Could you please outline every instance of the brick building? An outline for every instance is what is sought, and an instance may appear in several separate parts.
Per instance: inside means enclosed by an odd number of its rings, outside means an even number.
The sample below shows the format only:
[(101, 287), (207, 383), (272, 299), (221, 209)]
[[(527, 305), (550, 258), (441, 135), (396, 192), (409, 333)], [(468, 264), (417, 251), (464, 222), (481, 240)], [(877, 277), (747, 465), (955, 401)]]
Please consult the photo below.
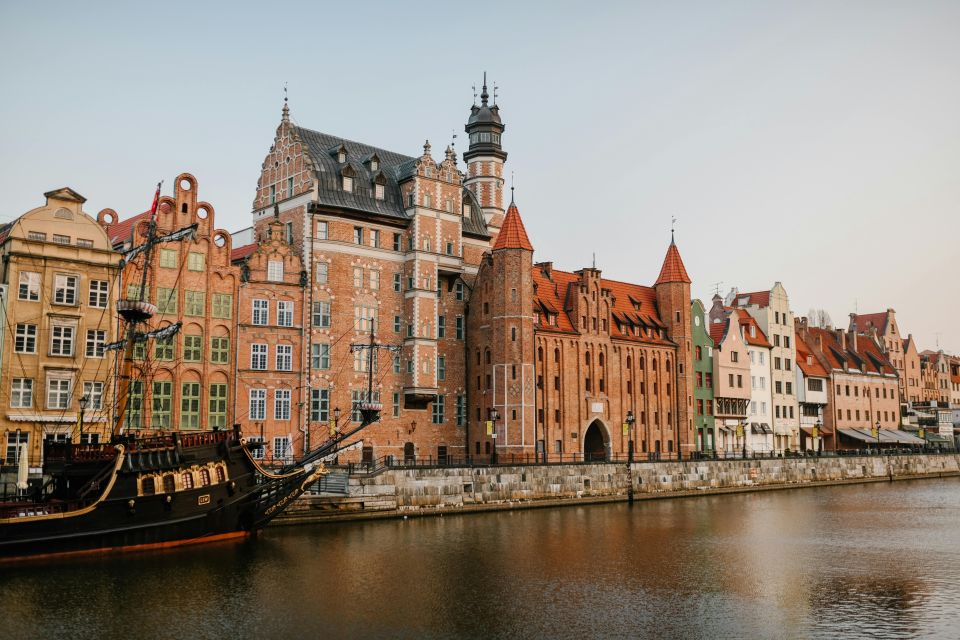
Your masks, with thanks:
[(921, 363), (921, 377), (923, 385), (922, 396), (922, 404), (929, 406), (939, 405), (945, 407), (949, 406), (951, 393), (949, 358), (943, 351), (923, 350), (919, 355)]
[(903, 377), (901, 381), (901, 389), (906, 393), (901, 398), (901, 403), (906, 403), (910, 408), (923, 400), (923, 385), (919, 351), (914, 337), (910, 334), (902, 342)]
[[(137, 344), (134, 351), (135, 363), (126, 422), (131, 428), (171, 429), (208, 429), (228, 426), (241, 417), (234, 414), (231, 399), (235, 391), (235, 355), (238, 347), (235, 325), (240, 269), (231, 263), (231, 235), (215, 226), (215, 209), (208, 203), (199, 200), (197, 179), (184, 172), (174, 180), (173, 196), (162, 196), (158, 202), (157, 232), (158, 237), (196, 223), (197, 228), (193, 239), (158, 244), (152, 252), (150, 276), (146, 286), (145, 299), (157, 305), (158, 312), (151, 321), (150, 330), (181, 322), (181, 331), (171, 340)], [(104, 210), (98, 217), (114, 248), (121, 251), (144, 243), (148, 234), (150, 211), (119, 221), (114, 211)], [(145, 254), (140, 254), (124, 267), (122, 275), (122, 294), (129, 299), (138, 299)]]
[[(309, 320), (306, 314), (305, 293), (306, 278), (301, 258), (287, 240), (283, 223), (274, 218), (254, 243), (233, 249), (231, 259), (240, 271), (235, 332), (236, 337), (236, 392), (232, 398), (232, 414), (245, 424), (249, 440), (264, 442), (264, 447), (254, 451), (269, 461), (289, 462), (293, 456), (302, 456), (310, 434), (303, 431), (307, 412), (314, 412), (314, 422), (325, 422), (329, 416), (329, 400), (325, 389), (315, 388), (308, 394), (305, 387), (306, 354), (303, 348)], [(314, 439), (315, 444), (326, 437), (322, 430)], [(317, 353), (318, 366), (323, 363), (324, 354)]]
[(875, 340), (870, 336), (838, 329), (834, 330), (808, 327), (805, 317), (801, 318), (796, 327), (798, 338), (804, 340), (806, 349), (829, 372), (828, 401), (823, 422), (827, 448), (861, 448), (875, 441), (871, 436), (871, 429), (878, 425), (885, 430), (897, 430), (900, 423), (899, 389), (897, 373)]
[(915, 371), (912, 376), (910, 369), (914, 362), (905, 352), (904, 341), (900, 333), (894, 309), (888, 308), (885, 312), (862, 314), (851, 313), (848, 331), (871, 336), (879, 345), (898, 374), (900, 400), (901, 404), (906, 405), (910, 402), (909, 397), (913, 395), (909, 379), (918, 377)]
[[(115, 339), (117, 284), (120, 256), (113, 251), (103, 229), (81, 208), (86, 199), (71, 189), (63, 188), (45, 193), (46, 202), (0, 228), (0, 281), (7, 291), (4, 319), (7, 328), (0, 337), (3, 356), (0, 371), (0, 427), (5, 431), (1, 463), (14, 464), (25, 446), (32, 474), (40, 471), (44, 441), (98, 442), (107, 439), (111, 430), (112, 360), (103, 347)], [(77, 421), (82, 399), (86, 402), (82, 435)]]
[(511, 205), (491, 254), (483, 261), (470, 302), (468, 321), (468, 364), (470, 432), (474, 452), (486, 453), (494, 441), (485, 426), (494, 408), (499, 416), (493, 426), (500, 454), (529, 455), (539, 448), (548, 459), (601, 458), (626, 454), (632, 439), (638, 455), (691, 453), (696, 446), (693, 421), (693, 356), (690, 281), (676, 245), (671, 241), (657, 282), (651, 287), (605, 279), (595, 267), (569, 272), (554, 269), (551, 262), (532, 263), (533, 250), (516, 207)]
[(485, 86), (479, 104), (472, 107), (466, 127), (470, 141), (466, 154), (467, 170), (461, 174), (452, 146), (436, 161), (428, 142), (419, 156), (409, 156), (297, 126), (291, 121), (286, 104), (273, 143), (263, 163), (253, 207), (254, 231), (258, 234), (279, 220), (286, 238), (300, 256), (306, 276), (305, 394), (317, 411), (304, 412), (299, 428), (307, 437), (319, 429), (326, 432), (328, 411), (341, 409), (342, 423), (361, 419), (353, 407), (367, 395), (368, 362), (351, 344), (366, 343), (373, 328), (377, 344), (401, 349), (396, 355), (379, 350), (374, 375), (374, 399), (384, 403), (381, 421), (364, 431), (362, 455), (368, 459), (385, 455), (442, 457), (465, 454), (466, 432), (465, 344), (467, 300), (483, 254), (488, 252), (503, 218), (503, 126), (497, 105), (490, 105)]

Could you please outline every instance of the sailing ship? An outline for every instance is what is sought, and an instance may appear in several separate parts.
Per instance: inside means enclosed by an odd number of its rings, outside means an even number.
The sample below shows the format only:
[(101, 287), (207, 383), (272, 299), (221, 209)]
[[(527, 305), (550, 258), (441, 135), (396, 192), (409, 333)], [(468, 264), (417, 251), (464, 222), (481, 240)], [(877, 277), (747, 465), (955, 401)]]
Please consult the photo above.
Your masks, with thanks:
[(166, 340), (180, 331), (180, 323), (149, 331), (146, 326), (158, 309), (145, 299), (153, 250), (159, 245), (192, 239), (196, 224), (159, 236), (157, 230), (158, 185), (145, 242), (124, 252), (122, 265), (142, 256), (139, 294), (117, 302), (123, 338), (107, 347), (122, 359), (114, 401), (116, 408), (109, 443), (44, 442), (42, 483), (13, 502), (0, 503), (0, 559), (167, 547), (249, 535), (259, 531), (327, 472), (323, 462), (350, 445), (351, 438), (378, 419), (382, 406), (373, 400), (372, 375), (376, 350), (391, 346), (376, 344), (372, 325), (369, 343), (350, 347), (368, 351), (370, 377), (365, 401), (358, 402), (361, 423), (343, 431), (331, 422), (329, 439), (303, 455), (300, 460), (274, 471), (263, 466), (238, 423), (231, 429), (181, 432), (176, 429), (152, 433), (131, 423), (127, 414), (136, 346), (152, 340)]

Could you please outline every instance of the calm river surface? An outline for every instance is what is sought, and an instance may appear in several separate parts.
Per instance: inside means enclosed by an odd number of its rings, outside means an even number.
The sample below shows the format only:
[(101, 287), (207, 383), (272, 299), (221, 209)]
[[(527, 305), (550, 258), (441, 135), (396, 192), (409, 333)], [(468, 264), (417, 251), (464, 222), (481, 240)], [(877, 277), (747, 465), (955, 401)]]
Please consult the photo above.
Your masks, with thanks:
[(0, 566), (0, 638), (207, 638), (394, 637), (867, 638), (960, 637), (960, 479), (941, 479), (656, 501), (401, 520), (275, 528), (254, 540), (66, 563)]

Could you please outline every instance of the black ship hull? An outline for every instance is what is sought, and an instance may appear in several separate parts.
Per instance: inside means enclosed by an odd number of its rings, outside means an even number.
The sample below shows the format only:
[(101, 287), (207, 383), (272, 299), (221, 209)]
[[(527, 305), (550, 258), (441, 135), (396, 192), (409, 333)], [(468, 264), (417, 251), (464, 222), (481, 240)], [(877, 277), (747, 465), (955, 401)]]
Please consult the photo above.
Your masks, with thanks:
[(0, 559), (172, 546), (249, 535), (264, 526), (323, 473), (322, 468), (308, 464), (278, 475), (261, 468), (236, 432), (208, 432), (185, 435), (175, 434), (147, 440), (133, 440), (114, 446), (53, 445), (46, 453), (52, 479), (43, 498), (0, 506)]

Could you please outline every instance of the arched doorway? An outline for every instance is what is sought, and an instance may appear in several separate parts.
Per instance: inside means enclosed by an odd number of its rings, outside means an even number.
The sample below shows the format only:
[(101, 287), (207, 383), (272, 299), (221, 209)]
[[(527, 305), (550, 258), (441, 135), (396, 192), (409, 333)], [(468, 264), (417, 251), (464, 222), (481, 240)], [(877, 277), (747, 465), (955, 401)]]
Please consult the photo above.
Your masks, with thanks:
[(406, 442), (404, 445), (404, 464), (414, 464), (416, 460), (415, 457), (415, 448), (413, 442)]
[(583, 449), (585, 461), (605, 461), (608, 457), (606, 431), (602, 424), (599, 420), (594, 420), (590, 425), (585, 433)]

